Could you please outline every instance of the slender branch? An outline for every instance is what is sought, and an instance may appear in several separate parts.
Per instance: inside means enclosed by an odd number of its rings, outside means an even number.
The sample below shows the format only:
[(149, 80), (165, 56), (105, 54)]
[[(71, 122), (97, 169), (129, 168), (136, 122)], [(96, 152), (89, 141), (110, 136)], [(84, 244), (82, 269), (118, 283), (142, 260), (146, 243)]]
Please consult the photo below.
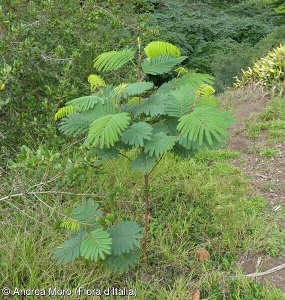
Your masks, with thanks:
[(144, 263), (146, 267), (147, 263), (147, 258), (146, 247), (148, 231), (149, 215), (149, 174), (145, 174), (144, 176), (145, 182), (145, 211), (144, 218), (145, 216), (144, 232), (142, 246), (143, 253), (144, 259)]
[[(285, 263), (282, 264), (278, 266), (263, 272), (254, 273), (243, 275), (240, 276), (247, 277), (256, 277), (263, 276), (268, 274), (273, 273), (285, 268)], [(236, 275), (235, 277), (237, 277)]]
[(73, 59), (71, 58), (57, 58), (50, 56), (46, 56), (42, 54), (41, 53), (41, 57), (46, 61), (69, 61)]
[(23, 214), (29, 218), (47, 227), (51, 227), (49, 225), (45, 224), (45, 223), (38, 220), (30, 216), (30, 215), (26, 213), (18, 207), (14, 205), (6, 200), (2, 198), (1, 200), (0, 198), (0, 202), (2, 200), (7, 203), (7, 204), (11, 206), (17, 210), (20, 211), (21, 214)]
[(120, 152), (119, 151), (119, 155), (120, 155), (126, 158), (130, 161), (132, 162), (132, 159), (130, 158), (126, 155)]
[(55, 211), (60, 215), (66, 218), (67, 218), (69, 217), (64, 214), (60, 212), (59, 212), (54, 208), (50, 206), (45, 202), (41, 199), (40, 199), (36, 193), (32, 194), (37, 198), (37, 200), (41, 201), (40, 202), (51, 210)]
[(68, 149), (74, 145), (81, 142), (85, 139), (85, 137), (79, 140), (74, 142), (68, 146), (63, 149), (62, 152), (66, 151)]
[(58, 179), (58, 177), (62, 175), (64, 172), (61, 172), (59, 173), (49, 180), (45, 182), (41, 182), (38, 184), (36, 184), (30, 187), (29, 190), (32, 188), (36, 187), (40, 187), (47, 184), (52, 182)]
[(156, 162), (152, 168), (149, 173), (149, 177), (155, 168), (159, 163), (162, 159), (164, 155), (163, 153), (162, 155)]

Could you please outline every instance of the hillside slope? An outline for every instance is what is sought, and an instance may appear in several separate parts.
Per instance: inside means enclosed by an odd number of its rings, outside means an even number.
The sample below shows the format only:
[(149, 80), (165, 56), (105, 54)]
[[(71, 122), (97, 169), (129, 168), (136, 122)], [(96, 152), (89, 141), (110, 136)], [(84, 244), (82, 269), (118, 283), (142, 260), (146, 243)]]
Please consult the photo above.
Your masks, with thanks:
[[(225, 92), (220, 97), (224, 106), (234, 108), (234, 113), (237, 119), (237, 123), (231, 128), (231, 138), (228, 147), (232, 150), (241, 152), (241, 157), (232, 160), (233, 164), (242, 169), (247, 177), (248, 177), (255, 192), (265, 197), (272, 211), (276, 212), (276, 218), (279, 212), (283, 213), (285, 208), (285, 156), (284, 152), (285, 144), (285, 103), (284, 98), (275, 98), (257, 86), (253, 85), (246, 87)], [(256, 255), (244, 258), (241, 263), (245, 274), (266, 271), (285, 263), (283, 259), (272, 257), (261, 253)], [(263, 282), (267, 281), (285, 292), (285, 265), (282, 269), (260, 277)], [(282, 228), (285, 228), (285, 222), (282, 222)]]

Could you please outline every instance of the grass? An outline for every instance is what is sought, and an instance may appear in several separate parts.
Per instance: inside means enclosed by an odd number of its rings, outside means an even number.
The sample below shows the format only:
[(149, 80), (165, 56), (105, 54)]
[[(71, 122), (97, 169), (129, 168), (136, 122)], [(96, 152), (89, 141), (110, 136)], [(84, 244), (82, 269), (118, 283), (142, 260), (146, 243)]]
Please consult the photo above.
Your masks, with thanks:
[(279, 142), (284, 140), (285, 136), (285, 103), (284, 98), (275, 98), (268, 106), (264, 111), (264, 112), (253, 117), (248, 119), (246, 126), (248, 136), (253, 139), (258, 137), (262, 132), (265, 134), (265, 138), (272, 142)]
[[(102, 292), (109, 287), (126, 288), (136, 290), (136, 299), (190, 299), (196, 290), (200, 290), (202, 299), (285, 299), (281, 292), (270, 287), (260, 285), (255, 281), (241, 277), (234, 279), (234, 274), (241, 274), (237, 261), (239, 256), (262, 251), (272, 254), (282, 253), (284, 236), (278, 229), (278, 221), (270, 217), (265, 199), (254, 194), (242, 172), (228, 162), (228, 158), (238, 158), (239, 154), (228, 150), (200, 153), (196, 159), (186, 160), (167, 155), (156, 168), (151, 178), (151, 220), (148, 239), (148, 267), (139, 266), (125, 275), (111, 274), (104, 269), (102, 265), (80, 259), (65, 266), (56, 266), (50, 258), (54, 249), (67, 237), (66, 232), (58, 228), (58, 222), (63, 218), (62, 214), (69, 216), (74, 204), (81, 201), (82, 196), (62, 194), (58, 192), (82, 193), (94, 193), (93, 199), (101, 202), (102, 209), (107, 212), (114, 212), (117, 219), (131, 219), (143, 224), (142, 215), (144, 211), (142, 186), (143, 180), (140, 173), (130, 173), (128, 164), (124, 158), (108, 162), (102, 166), (97, 166), (95, 161), (85, 150), (75, 149), (57, 155), (42, 148), (36, 154), (25, 149), (18, 155), (18, 164), (9, 163), (15, 168), (6, 173), (5, 184), (1, 187), (3, 195), (7, 195), (11, 192), (10, 187), (17, 184), (12, 194), (28, 188), (40, 182), (49, 182), (41, 187), (35, 186), (33, 190), (42, 191), (58, 191), (57, 194), (49, 194), (25, 195), (0, 202), (1, 213), (0, 218), (2, 232), (0, 240), (0, 259), (1, 265), (0, 286), (23, 289), (68, 289), (72, 291), (72, 296), (62, 296), (63, 299), (76, 299), (76, 288), (81, 287), (86, 289), (85, 296), (96, 288)], [(211, 255), (209, 260), (203, 263), (199, 262), (196, 257), (196, 249), (207, 249)], [(92, 299), (102, 299), (94, 291)], [(270, 234), (274, 226), (274, 235)], [(38, 299), (35, 295), (29, 299)], [(56, 176), (57, 180), (50, 180)]]

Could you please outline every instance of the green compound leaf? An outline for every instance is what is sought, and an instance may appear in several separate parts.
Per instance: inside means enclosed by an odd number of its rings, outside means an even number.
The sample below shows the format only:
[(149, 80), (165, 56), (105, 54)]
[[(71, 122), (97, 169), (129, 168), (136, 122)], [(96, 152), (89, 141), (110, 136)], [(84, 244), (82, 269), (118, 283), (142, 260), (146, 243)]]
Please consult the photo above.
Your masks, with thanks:
[(129, 61), (134, 58), (135, 51), (134, 51), (130, 49), (124, 49), (126, 50), (116, 51), (112, 51), (103, 53), (96, 58), (94, 62), (94, 68), (95, 68), (100, 71), (113, 71), (118, 69), (128, 62)]
[(155, 162), (155, 157), (150, 157), (144, 153), (140, 153), (133, 162), (131, 166), (131, 171), (139, 170), (143, 173), (141, 174), (146, 174), (147, 172), (151, 170)]
[(81, 244), (80, 248), (81, 254), (84, 258), (89, 259), (96, 261), (100, 258), (104, 260), (106, 255), (110, 255), (111, 253), (111, 248), (112, 240), (110, 236), (109, 232), (105, 231), (101, 226), (97, 228), (90, 233), (86, 235), (85, 236)]
[(116, 224), (110, 227), (109, 227), (108, 231), (110, 232), (110, 237), (112, 238), (112, 242), (111, 253), (116, 256), (124, 253), (128, 253), (136, 247), (140, 246), (139, 238), (140, 240), (143, 236), (141, 233), (141, 226), (134, 222), (128, 221), (124, 221)]
[(143, 113), (146, 115), (154, 116), (161, 115), (165, 113), (165, 102), (167, 101), (167, 97), (169, 96), (160, 94), (158, 95), (152, 95), (148, 98), (143, 100), (143, 101), (140, 107), (137, 105), (135, 110), (134, 112), (134, 116), (136, 117)]
[(71, 106), (66, 106), (61, 108), (57, 111), (57, 112), (54, 117), (54, 120), (57, 121), (57, 120), (62, 118), (70, 114), (74, 114), (75, 112), (74, 108)]
[(115, 273), (119, 272), (120, 273), (124, 273), (129, 271), (129, 269), (139, 263), (140, 257), (140, 252), (135, 250), (129, 253), (124, 253), (118, 256), (111, 255), (107, 257), (106, 258), (103, 262), (104, 266), (111, 271)]
[(139, 122), (132, 125), (131, 125), (130, 129), (127, 129), (122, 135), (122, 136), (121, 140), (126, 144), (134, 145), (136, 147), (143, 147), (144, 145), (144, 140), (151, 140), (152, 129), (153, 130), (152, 126), (145, 122)]
[(82, 230), (75, 235), (70, 239), (66, 241), (60, 245), (58, 247), (54, 252), (51, 258), (56, 261), (56, 265), (62, 264), (66, 264), (70, 262), (75, 260), (76, 258), (80, 256), (80, 247), (82, 240), (83, 242), (83, 237), (85, 233), (86, 232)]
[(68, 102), (67, 103), (68, 106), (72, 106), (74, 110), (81, 111), (85, 111), (93, 108), (99, 104), (100, 105), (104, 104), (104, 100), (101, 94), (97, 92), (98, 93), (93, 94), (93, 95), (76, 98)]
[(74, 114), (72, 115), (68, 115), (67, 117), (63, 118), (59, 126), (60, 131), (67, 135), (71, 135), (74, 137), (80, 134), (86, 133), (88, 131), (89, 127), (89, 122), (83, 119), (80, 115), (81, 114)]
[(134, 83), (128, 84), (126, 86), (123, 90), (121, 94), (123, 98), (126, 98), (130, 96), (139, 95), (149, 90), (154, 86), (152, 82), (138, 82)]
[(199, 106), (191, 113), (180, 118), (177, 128), (185, 138), (194, 143), (198, 141), (200, 147), (206, 141), (209, 146), (214, 146), (215, 141), (222, 142), (226, 138), (228, 133), (227, 130), (229, 126), (234, 122), (233, 118), (226, 112), (221, 111), (213, 107), (205, 106)]
[(129, 124), (129, 121), (131, 118), (129, 114), (124, 112), (113, 115), (113, 114), (104, 116), (96, 120), (91, 123), (88, 135), (85, 144), (93, 147), (99, 145), (101, 149), (104, 147), (109, 148), (114, 145), (115, 142), (119, 140), (119, 136), (123, 133), (121, 132), (126, 129)]
[(178, 89), (170, 92), (169, 95), (170, 95), (169, 99), (165, 105), (165, 112), (168, 116), (173, 117), (179, 118), (183, 116), (184, 115), (189, 113), (196, 95), (195, 90), (190, 86), (185, 86)]
[(64, 229), (70, 230), (75, 232), (79, 231), (80, 227), (80, 223), (76, 220), (68, 219), (66, 219), (62, 221), (60, 225), (61, 228), (66, 228)]
[(98, 149), (100, 148), (96, 148), (91, 152), (94, 153), (101, 159), (107, 160), (111, 160), (117, 158), (119, 158), (119, 154), (120, 154), (119, 150), (114, 148), (106, 149), (108, 148)]
[(84, 201), (80, 204), (76, 205), (72, 212), (73, 219), (74, 219), (81, 223), (90, 224), (95, 225), (98, 218), (102, 216), (102, 212), (99, 208), (98, 210), (99, 204), (90, 199), (88, 202)]
[(213, 84), (214, 82), (214, 77), (210, 75), (206, 74), (196, 73), (189, 73), (180, 78), (175, 81), (175, 86), (176, 88), (180, 88), (186, 85), (186, 86), (190, 86), (195, 90), (202, 86), (206, 84)]
[(106, 85), (105, 81), (99, 76), (94, 74), (91, 74), (88, 78), (88, 82), (90, 83), (91, 87), (91, 92), (92, 92), (98, 88), (103, 87), (107, 86)]
[(188, 57), (185, 56), (175, 57), (168, 55), (161, 55), (151, 59), (146, 59), (142, 62), (141, 67), (144, 73), (149, 74), (155, 75), (167, 73), (171, 71), (175, 65), (179, 64), (180, 63)]
[(169, 136), (163, 132), (158, 132), (160, 133), (153, 134), (150, 141), (146, 141), (145, 143), (144, 152), (149, 155), (159, 157), (163, 154), (172, 149), (176, 142), (176, 137), (174, 136)]
[(154, 42), (150, 42), (144, 49), (145, 54), (150, 58), (153, 58), (162, 55), (171, 55), (175, 57), (179, 57), (181, 55), (180, 51), (177, 47), (170, 43), (161, 41), (152, 41)]

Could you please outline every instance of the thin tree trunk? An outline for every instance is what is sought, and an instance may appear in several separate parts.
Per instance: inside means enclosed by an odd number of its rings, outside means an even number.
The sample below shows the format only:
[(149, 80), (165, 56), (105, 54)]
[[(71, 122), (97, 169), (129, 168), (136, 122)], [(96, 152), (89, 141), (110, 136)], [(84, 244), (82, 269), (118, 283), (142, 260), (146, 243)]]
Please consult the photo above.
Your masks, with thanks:
[(149, 216), (149, 174), (145, 174), (144, 176), (145, 180), (145, 211), (144, 218), (145, 216), (144, 233), (142, 246), (144, 259), (144, 264), (147, 265), (147, 259), (146, 246), (148, 230)]

